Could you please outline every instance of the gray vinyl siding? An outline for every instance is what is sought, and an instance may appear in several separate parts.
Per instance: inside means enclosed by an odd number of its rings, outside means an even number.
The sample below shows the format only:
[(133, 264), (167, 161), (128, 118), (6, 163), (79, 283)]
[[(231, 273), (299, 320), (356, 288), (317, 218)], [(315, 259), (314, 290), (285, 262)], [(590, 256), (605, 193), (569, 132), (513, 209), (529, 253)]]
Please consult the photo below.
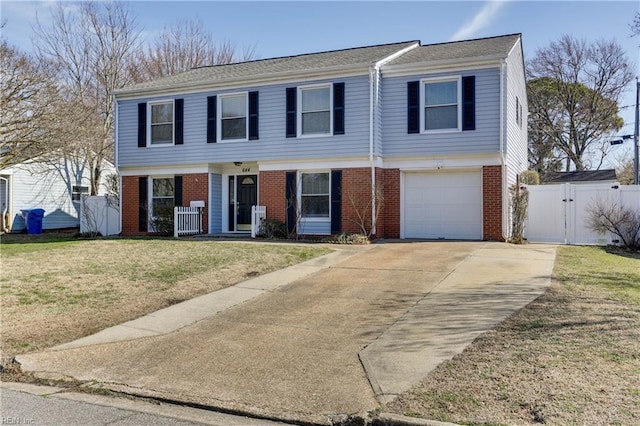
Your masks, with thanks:
[(298, 234), (309, 235), (331, 235), (331, 222), (325, 222), (305, 221), (304, 219), (300, 219)]
[(209, 233), (216, 234), (222, 232), (222, 176), (219, 174), (211, 174), (210, 183), (211, 191), (209, 203), (210, 219), (210, 226)]
[[(500, 72), (498, 67), (489, 69), (467, 70), (457, 73), (442, 73), (426, 74), (398, 77), (388, 77), (383, 79), (382, 95), (383, 115), (383, 154), (385, 158), (394, 157), (404, 157), (430, 155), (451, 155), (495, 153), (499, 152), (500, 118), (499, 108), (500, 104)], [(468, 131), (434, 134), (407, 134), (407, 82), (420, 80), (426, 78), (453, 76), (471, 76), (475, 74), (476, 101), (475, 105), (476, 119), (476, 130)]]
[[(527, 129), (528, 105), (526, 91), (526, 83), (523, 64), (523, 58), (519, 41), (507, 60), (506, 85), (506, 109), (505, 113), (506, 127), (506, 139), (505, 143), (507, 170), (507, 179), (508, 185), (515, 184), (517, 175), (528, 168)], [(516, 96), (522, 108), (522, 125), (516, 124)]]
[[(178, 165), (247, 161), (349, 157), (369, 155), (369, 90), (368, 75), (345, 78), (273, 85), (221, 91), (210, 91), (171, 96), (184, 99), (184, 145), (157, 146), (142, 148), (137, 147), (138, 103), (165, 99), (169, 97), (159, 97), (118, 101), (118, 162), (120, 167)], [(333, 82), (345, 82), (345, 135), (311, 138), (286, 138), (285, 126), (286, 88)], [(259, 94), (259, 140), (239, 142), (220, 142), (213, 144), (206, 144), (207, 113), (206, 106), (208, 96), (257, 90)]]

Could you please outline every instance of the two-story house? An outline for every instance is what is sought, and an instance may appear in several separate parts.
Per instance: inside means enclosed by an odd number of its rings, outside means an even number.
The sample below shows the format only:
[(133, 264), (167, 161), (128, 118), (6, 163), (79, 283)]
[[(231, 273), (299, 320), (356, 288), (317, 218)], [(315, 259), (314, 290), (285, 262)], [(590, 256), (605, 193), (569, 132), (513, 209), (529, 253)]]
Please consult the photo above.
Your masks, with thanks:
[(517, 34), (489, 38), (421, 46), (419, 40), (198, 68), (170, 77), (128, 87), (116, 92), (116, 162), (121, 177), (122, 235), (138, 235), (152, 232), (149, 219), (160, 206), (186, 205), (195, 200), (205, 201), (205, 231), (209, 233), (232, 233), (249, 231), (251, 205), (266, 206), (267, 217), (281, 220), (301, 234), (322, 235), (359, 231), (362, 220), (380, 237), (502, 240), (507, 236), (509, 224), (508, 187), (527, 166), (527, 102), (521, 36)]

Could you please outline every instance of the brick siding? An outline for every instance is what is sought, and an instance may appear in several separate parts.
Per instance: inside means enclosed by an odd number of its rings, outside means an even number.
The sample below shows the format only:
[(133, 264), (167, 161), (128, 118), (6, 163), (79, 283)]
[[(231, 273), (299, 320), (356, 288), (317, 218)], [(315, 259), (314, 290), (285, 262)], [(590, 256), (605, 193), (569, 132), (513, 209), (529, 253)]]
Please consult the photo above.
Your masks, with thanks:
[(378, 219), (377, 230), (377, 236), (383, 238), (400, 238), (400, 214), (401, 210), (400, 201), (400, 169), (377, 169), (376, 171), (376, 182), (382, 190), (383, 197), (382, 206)]
[(286, 218), (286, 210), (287, 204), (285, 188), (286, 186), (286, 171), (259, 171), (259, 204), (266, 207), (267, 218), (274, 219), (285, 222)]
[[(139, 231), (139, 178), (148, 176), (124, 176), (122, 179), (122, 235), (127, 236), (146, 235), (149, 233)], [(188, 206), (191, 201), (201, 200), (205, 200), (205, 205), (203, 221), (204, 233), (208, 233), (208, 196), (209, 190), (207, 173), (202, 173), (198, 174), (187, 174), (183, 175), (182, 192), (182, 205)]]
[(482, 171), (483, 205), (483, 240), (504, 241), (502, 234), (502, 170), (501, 166), (483, 166)]

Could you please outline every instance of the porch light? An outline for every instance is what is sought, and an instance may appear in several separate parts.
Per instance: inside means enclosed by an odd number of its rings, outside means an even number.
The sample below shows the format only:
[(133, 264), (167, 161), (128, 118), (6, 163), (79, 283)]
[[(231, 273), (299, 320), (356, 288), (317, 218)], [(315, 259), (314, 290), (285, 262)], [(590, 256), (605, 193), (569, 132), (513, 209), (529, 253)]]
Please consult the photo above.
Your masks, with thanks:
[(240, 166), (244, 163), (240, 162), (234, 162), (234, 165), (236, 166)]

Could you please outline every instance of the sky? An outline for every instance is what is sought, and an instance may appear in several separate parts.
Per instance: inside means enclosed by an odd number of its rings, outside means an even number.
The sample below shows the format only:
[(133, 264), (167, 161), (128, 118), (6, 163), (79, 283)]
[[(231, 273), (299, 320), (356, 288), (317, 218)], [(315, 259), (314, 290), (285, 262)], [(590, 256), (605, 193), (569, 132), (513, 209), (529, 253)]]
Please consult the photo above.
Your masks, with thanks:
[[(419, 40), (424, 44), (516, 33), (522, 33), (525, 58), (532, 58), (538, 49), (545, 47), (565, 34), (590, 41), (615, 39), (625, 50), (636, 74), (640, 76), (640, 37), (631, 37), (630, 25), (636, 12), (640, 11), (640, 1), (526, 1), (514, 0), (494, 1), (335, 1), (240, 1), (228, 2), (206, 1), (184, 2), (155, 0), (128, 2), (145, 39), (150, 40), (162, 30), (163, 26), (187, 19), (200, 19), (216, 40), (232, 42), (238, 49), (253, 48), (258, 58), (266, 58), (412, 40)], [(13, 1), (1, 0), (0, 5), (0, 21), (6, 22), (1, 35), (10, 43), (29, 53), (33, 50), (31, 39), (37, 16), (45, 26), (50, 18), (49, 8), (53, 1)], [(626, 123), (619, 135), (634, 134), (635, 84), (631, 84), (620, 102), (622, 116)], [(616, 147), (610, 155), (613, 161), (631, 151), (632, 143), (628, 141)]]

